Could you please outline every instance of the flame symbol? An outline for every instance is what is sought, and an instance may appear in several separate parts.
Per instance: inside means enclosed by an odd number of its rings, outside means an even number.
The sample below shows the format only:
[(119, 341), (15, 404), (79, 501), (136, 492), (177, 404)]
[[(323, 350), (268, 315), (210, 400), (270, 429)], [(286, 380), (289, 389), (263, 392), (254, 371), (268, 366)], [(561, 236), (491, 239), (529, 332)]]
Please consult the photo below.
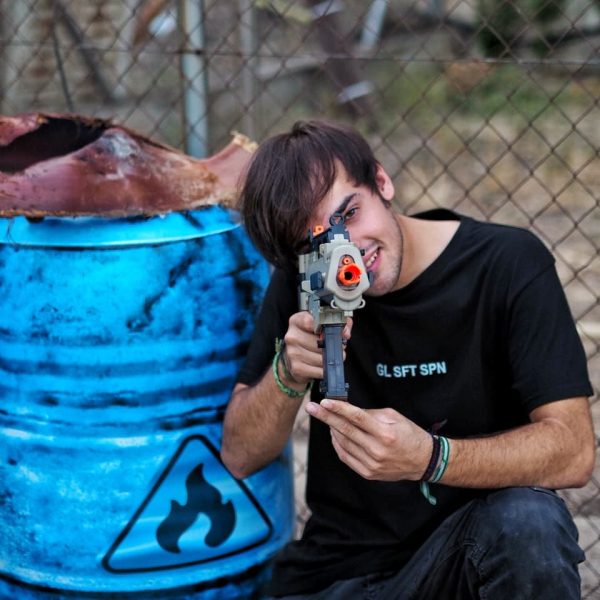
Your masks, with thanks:
[(188, 496), (186, 505), (182, 505), (175, 500), (171, 500), (171, 507), (169, 515), (161, 522), (156, 531), (156, 538), (159, 545), (165, 550), (172, 553), (180, 553), (179, 542), (180, 538), (194, 523), (199, 515), (203, 513), (207, 515), (211, 523), (211, 527), (204, 540), (208, 546), (215, 547), (224, 543), (231, 534), (235, 526), (236, 517), (234, 508), (231, 500), (223, 504), (221, 493), (204, 478), (203, 466), (201, 463), (191, 471), (186, 480), (186, 487)]

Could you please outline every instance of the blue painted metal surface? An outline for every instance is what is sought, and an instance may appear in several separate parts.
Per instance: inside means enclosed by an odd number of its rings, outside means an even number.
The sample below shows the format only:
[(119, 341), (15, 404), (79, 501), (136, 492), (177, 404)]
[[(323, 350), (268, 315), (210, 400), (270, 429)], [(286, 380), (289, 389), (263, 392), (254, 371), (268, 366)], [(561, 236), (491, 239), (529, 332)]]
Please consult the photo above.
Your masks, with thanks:
[(242, 482), (235, 481), (218, 459), (224, 409), (248, 343), (256, 313), (268, 279), (268, 268), (249, 242), (234, 213), (217, 206), (189, 213), (129, 220), (47, 218), (37, 223), (21, 218), (0, 221), (0, 528), (0, 598), (252, 598), (266, 575), (265, 563), (290, 537), (293, 525), (292, 471), (289, 451), (277, 462)]

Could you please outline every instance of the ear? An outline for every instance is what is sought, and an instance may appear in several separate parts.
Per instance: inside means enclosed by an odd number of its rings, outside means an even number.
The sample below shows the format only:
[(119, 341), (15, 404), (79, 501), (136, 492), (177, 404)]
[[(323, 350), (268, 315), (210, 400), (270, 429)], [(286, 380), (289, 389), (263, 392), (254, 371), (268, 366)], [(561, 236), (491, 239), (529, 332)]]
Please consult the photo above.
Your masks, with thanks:
[(376, 175), (375, 177), (377, 185), (382, 197), (387, 201), (391, 201), (393, 198), (395, 193), (395, 189), (390, 177), (380, 164), (378, 165)]

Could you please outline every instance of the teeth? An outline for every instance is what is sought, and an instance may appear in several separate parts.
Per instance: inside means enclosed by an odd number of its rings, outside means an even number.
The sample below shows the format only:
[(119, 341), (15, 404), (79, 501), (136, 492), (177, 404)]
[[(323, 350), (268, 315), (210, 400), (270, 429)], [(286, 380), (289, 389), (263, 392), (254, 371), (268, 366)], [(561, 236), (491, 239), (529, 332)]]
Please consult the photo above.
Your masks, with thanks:
[(376, 259), (378, 255), (378, 252), (375, 252), (369, 259), (366, 264), (365, 263), (366, 268), (370, 268)]

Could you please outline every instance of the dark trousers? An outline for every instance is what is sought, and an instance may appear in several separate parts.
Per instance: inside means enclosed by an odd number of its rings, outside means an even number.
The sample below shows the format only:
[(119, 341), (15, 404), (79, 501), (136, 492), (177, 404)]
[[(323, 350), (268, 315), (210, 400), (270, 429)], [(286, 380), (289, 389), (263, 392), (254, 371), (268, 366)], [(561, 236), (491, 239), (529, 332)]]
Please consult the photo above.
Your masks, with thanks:
[(491, 493), (485, 498), (470, 502), (448, 518), (399, 572), (373, 574), (340, 581), (315, 594), (285, 596), (286, 600), (456, 600), (480, 599), (499, 600), (574, 600), (580, 598), (580, 580), (577, 565), (584, 560), (584, 555), (577, 542), (577, 529), (562, 499), (551, 491), (539, 488), (508, 488)]

